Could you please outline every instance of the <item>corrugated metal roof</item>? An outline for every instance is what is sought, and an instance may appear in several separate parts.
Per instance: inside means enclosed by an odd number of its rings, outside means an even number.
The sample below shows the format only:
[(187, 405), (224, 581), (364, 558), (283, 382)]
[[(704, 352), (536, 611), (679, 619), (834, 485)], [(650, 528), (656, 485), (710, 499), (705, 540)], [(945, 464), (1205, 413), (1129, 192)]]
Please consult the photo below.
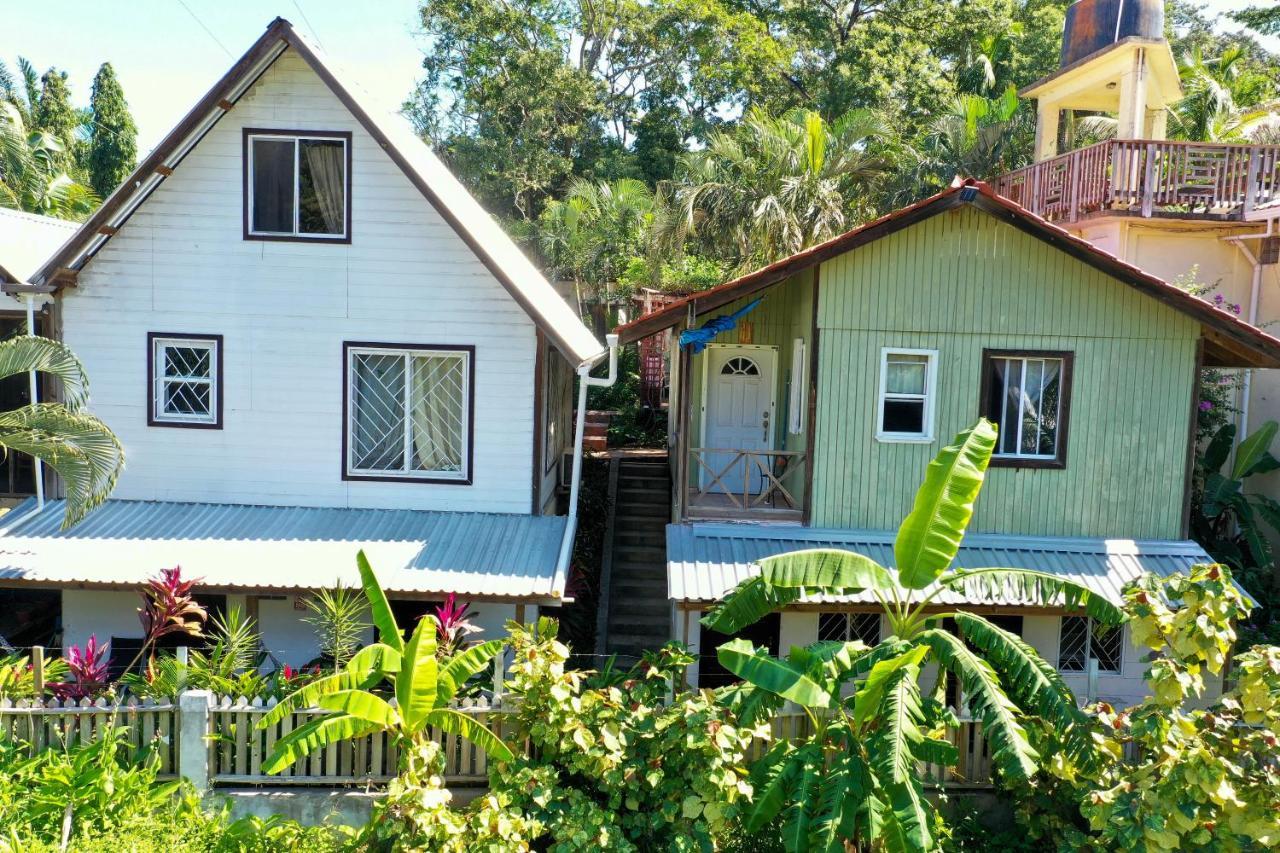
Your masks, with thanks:
[(0, 207), (0, 278), (5, 274), (19, 282), (27, 282), (30, 276), (65, 242), (74, 234), (78, 227), (77, 223)]
[[(709, 602), (717, 600), (739, 583), (760, 573), (756, 560), (799, 549), (840, 548), (864, 554), (887, 567), (893, 566), (893, 532), (862, 531), (755, 525), (716, 524), (668, 525), (667, 536), (669, 598), (682, 602)], [(1200, 546), (1191, 541), (1142, 541), (1115, 539), (1053, 538), (976, 534), (965, 537), (954, 565), (958, 568), (1002, 567), (1031, 569), (1055, 574), (1082, 585), (1114, 603), (1120, 603), (1122, 586), (1146, 572), (1167, 576), (1197, 563), (1213, 562)], [(935, 600), (941, 605), (1026, 606), (1036, 603), (1012, 593), (996, 598), (944, 590)], [(870, 593), (849, 596), (816, 596), (804, 599), (812, 603), (877, 603)]]
[(110, 500), (69, 531), (61, 531), (62, 501), (50, 501), (40, 513), (29, 500), (0, 521), (0, 585), (37, 584), (137, 585), (161, 568), (181, 565), (187, 576), (200, 578), (207, 587), (234, 589), (311, 589), (341, 583), (358, 586), (355, 553), (364, 548), (384, 588), (393, 593), (456, 593), (473, 597), (548, 600), (560, 597), (552, 590), (556, 564), (566, 518), (551, 516), (383, 509), (296, 507), (127, 500)]

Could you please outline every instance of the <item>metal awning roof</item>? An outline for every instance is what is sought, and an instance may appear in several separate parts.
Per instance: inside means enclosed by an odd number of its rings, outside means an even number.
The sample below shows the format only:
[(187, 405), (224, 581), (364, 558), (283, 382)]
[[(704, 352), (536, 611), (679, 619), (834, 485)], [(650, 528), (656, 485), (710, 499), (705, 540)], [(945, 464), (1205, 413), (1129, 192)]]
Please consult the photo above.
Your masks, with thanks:
[(153, 501), (109, 500), (69, 531), (62, 531), (63, 501), (49, 501), (39, 513), (31, 499), (0, 518), (0, 586), (135, 587), (161, 569), (181, 564), (186, 577), (199, 578), (206, 589), (258, 591), (315, 589), (335, 584), (360, 585), (354, 557), (363, 548), (386, 592), (429, 595), (454, 592), (471, 598), (560, 603), (552, 585), (566, 518), (553, 516), (407, 510), (271, 506)]
[[(859, 552), (890, 568), (893, 564), (893, 532), (863, 531), (738, 524), (674, 524), (667, 527), (669, 597), (679, 603), (715, 602), (740, 582), (760, 573), (756, 560), (800, 549), (837, 548)], [(1123, 586), (1148, 571), (1163, 576), (1212, 560), (1194, 541), (1139, 541), (1123, 539), (1056, 538), (980, 534), (965, 536), (954, 566), (972, 569), (988, 567), (1025, 568), (1051, 573), (1079, 583), (1112, 603), (1121, 603)], [(1012, 591), (1000, 597), (945, 591), (935, 599), (939, 605), (1041, 606)], [(811, 596), (802, 600), (809, 603), (876, 604), (870, 592), (852, 596)]]

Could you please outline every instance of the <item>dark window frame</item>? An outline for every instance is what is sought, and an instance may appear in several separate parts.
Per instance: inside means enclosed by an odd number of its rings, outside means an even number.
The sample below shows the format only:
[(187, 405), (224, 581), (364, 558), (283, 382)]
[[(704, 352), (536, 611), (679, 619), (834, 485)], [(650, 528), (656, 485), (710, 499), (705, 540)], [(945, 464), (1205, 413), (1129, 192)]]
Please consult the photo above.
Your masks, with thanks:
[[(342, 419), (341, 442), (341, 480), (356, 482), (390, 482), (424, 484), (470, 486), (474, 479), (476, 381), (477, 363), (475, 345), (405, 343), (357, 341), (342, 341)], [(350, 349), (382, 349), (390, 351), (445, 351), (466, 353), (468, 361), (466, 452), (466, 468), (464, 477), (414, 476), (392, 473), (381, 475), (364, 472), (350, 473), (349, 456), (351, 404), (350, 397)]]
[[(147, 332), (147, 426), (154, 427), (222, 430), (224, 420), (224, 366), (225, 348), (223, 334), (201, 334), (182, 332)], [(215, 344), (215, 356), (213, 370), (213, 389), (214, 421), (204, 422), (158, 419), (156, 415), (157, 409), (155, 352), (157, 340), (172, 340)]]
[(982, 352), (978, 408), (981, 415), (994, 423), (998, 423), (998, 414), (987, 409), (991, 385), (994, 359), (1001, 358), (1057, 359), (1062, 361), (1062, 370), (1059, 379), (1059, 405), (1056, 456), (1040, 458), (1005, 456), (993, 451), (988, 467), (996, 468), (1066, 469), (1071, 406), (1073, 387), (1074, 351), (1014, 349), (992, 349), (984, 348)]
[[(1127, 644), (1127, 636), (1123, 625), (1109, 627), (1084, 614), (1074, 613), (1060, 616), (1058, 636), (1058, 660), (1055, 668), (1061, 673), (1072, 675), (1083, 675), (1088, 673), (1088, 659), (1099, 659), (1099, 673), (1105, 675), (1122, 675), (1125, 662), (1125, 648)], [(1086, 644), (1084, 666), (1080, 669), (1068, 669), (1063, 666), (1062, 651), (1062, 638), (1067, 626), (1067, 620), (1085, 620)], [(1094, 634), (1116, 632), (1119, 647), (1116, 656), (1116, 664), (1114, 668), (1103, 668), (1101, 659), (1091, 654), (1097, 638)]]
[[(351, 131), (333, 131), (245, 127), (242, 131), (242, 238), (247, 241), (286, 242), (332, 244), (350, 244), (352, 240), (353, 225), (352, 212), (352, 183), (353, 135)], [(339, 139), (344, 140), (345, 154), (345, 173), (344, 200), (345, 232), (342, 236), (293, 234), (254, 233), (250, 228), (251, 166), (251, 141), (253, 137), (274, 137), (297, 140), (302, 138)]]

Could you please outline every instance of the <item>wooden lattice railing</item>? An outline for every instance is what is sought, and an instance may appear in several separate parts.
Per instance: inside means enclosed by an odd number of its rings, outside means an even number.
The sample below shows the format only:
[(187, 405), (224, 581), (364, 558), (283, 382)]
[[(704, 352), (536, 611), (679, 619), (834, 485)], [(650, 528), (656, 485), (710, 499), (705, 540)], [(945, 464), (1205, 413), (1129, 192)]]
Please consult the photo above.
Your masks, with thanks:
[(692, 489), (689, 505), (693, 509), (720, 505), (720, 501), (726, 502), (735, 510), (747, 513), (753, 510), (778, 509), (799, 511), (802, 507), (802, 491), (807, 455), (805, 451), (747, 450), (716, 448), (694, 448), (690, 450), (691, 457), (690, 473), (692, 483), (701, 483)]
[(991, 182), (995, 191), (1050, 221), (1074, 221), (1093, 213), (1113, 211), (1148, 217), (1164, 215), (1194, 218), (1240, 219), (1260, 209), (1280, 205), (1280, 145), (1267, 145), (1136, 140), (1108, 140), (1005, 174)]

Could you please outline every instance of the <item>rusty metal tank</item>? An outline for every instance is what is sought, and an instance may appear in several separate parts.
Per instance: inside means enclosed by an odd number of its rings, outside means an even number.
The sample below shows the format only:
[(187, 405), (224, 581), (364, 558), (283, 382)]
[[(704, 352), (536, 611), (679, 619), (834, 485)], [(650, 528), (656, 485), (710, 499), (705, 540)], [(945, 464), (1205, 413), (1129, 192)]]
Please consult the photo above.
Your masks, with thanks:
[(1154, 39), (1164, 39), (1164, 0), (1077, 0), (1066, 12), (1060, 67), (1065, 67), (1127, 37)]

